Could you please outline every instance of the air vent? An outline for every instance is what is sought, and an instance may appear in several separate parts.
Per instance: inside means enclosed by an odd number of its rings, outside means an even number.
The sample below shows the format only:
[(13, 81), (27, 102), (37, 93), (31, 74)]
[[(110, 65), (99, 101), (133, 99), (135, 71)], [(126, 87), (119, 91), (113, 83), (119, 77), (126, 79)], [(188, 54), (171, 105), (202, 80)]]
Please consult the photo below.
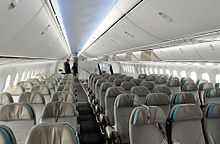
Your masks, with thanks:
[(175, 22), (175, 20), (166, 14), (162, 12), (157, 13), (160, 15), (158, 16), (160, 16), (167, 21), (171, 23)]

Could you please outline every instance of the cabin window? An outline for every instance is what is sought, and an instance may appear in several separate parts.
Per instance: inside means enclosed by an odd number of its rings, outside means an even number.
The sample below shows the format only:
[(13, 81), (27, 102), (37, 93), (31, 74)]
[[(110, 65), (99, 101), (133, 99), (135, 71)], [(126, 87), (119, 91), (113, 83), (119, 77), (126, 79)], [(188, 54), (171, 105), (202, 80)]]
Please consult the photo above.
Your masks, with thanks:
[(133, 65), (132, 68), (133, 73), (135, 73), (135, 69)]
[(26, 79), (30, 78), (30, 74), (31, 75), (29, 70), (26, 77)]
[(153, 74), (153, 69), (151, 67), (149, 70), (150, 74)]
[(154, 70), (155, 74), (158, 74), (158, 71), (156, 67)]
[(181, 75), (182, 79), (183, 77), (187, 77), (186, 72), (187, 71), (181, 71)]
[(175, 77), (179, 77), (178, 74), (177, 70), (173, 70), (173, 76)]
[(161, 67), (160, 72), (160, 74), (163, 74), (163, 69)]
[(190, 76), (195, 83), (197, 80), (197, 76), (196, 72), (191, 72)]
[(215, 78), (216, 78), (216, 83), (220, 83), (220, 74), (217, 74)]
[(145, 73), (144, 68), (143, 66), (142, 68), (142, 74), (144, 74)]
[(170, 75), (170, 70), (168, 69), (166, 69), (166, 74), (170, 76), (171, 74)]
[(209, 82), (210, 82), (210, 78), (208, 73), (202, 73), (202, 79), (204, 79), (208, 81)]
[(25, 79), (25, 73), (27, 72), (23, 72), (21, 77), (21, 81), (24, 81)]
[(132, 68), (133, 67), (129, 66), (130, 69), (129, 70), (130, 73), (132, 73)]
[(19, 74), (17, 72), (14, 80), (13, 84), (15, 87), (17, 83), (19, 78)]
[(148, 76), (149, 75), (148, 68), (146, 66), (145, 71)]
[(31, 72), (31, 77), (34, 77), (34, 71)]
[(6, 79), (4, 88), (8, 87), (10, 84), (11, 80), (11, 76), (10, 73), (7, 77), (7, 79)]

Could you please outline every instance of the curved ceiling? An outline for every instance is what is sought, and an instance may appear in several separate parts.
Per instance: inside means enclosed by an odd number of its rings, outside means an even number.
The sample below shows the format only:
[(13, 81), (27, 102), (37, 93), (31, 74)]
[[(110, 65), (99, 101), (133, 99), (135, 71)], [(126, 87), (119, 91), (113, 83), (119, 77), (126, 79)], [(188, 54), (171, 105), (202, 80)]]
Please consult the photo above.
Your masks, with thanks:
[(83, 46), (87, 41), (96, 29), (101, 22), (111, 9), (113, 6), (117, 1), (118, 0), (54, 0), (57, 9), (58, 7), (60, 14), (59, 20), (60, 19), (61, 19), (63, 23), (64, 28), (66, 32), (66, 35), (70, 45), (72, 52), (79, 52)]

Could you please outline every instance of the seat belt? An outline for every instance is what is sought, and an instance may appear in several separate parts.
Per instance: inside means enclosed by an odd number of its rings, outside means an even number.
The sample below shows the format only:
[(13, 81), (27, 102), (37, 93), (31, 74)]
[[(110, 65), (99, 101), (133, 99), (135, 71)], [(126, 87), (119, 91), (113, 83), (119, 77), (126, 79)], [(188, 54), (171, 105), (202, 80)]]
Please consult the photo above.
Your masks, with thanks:
[(168, 139), (166, 134), (160, 124), (157, 122), (156, 124), (158, 128), (168, 143)]

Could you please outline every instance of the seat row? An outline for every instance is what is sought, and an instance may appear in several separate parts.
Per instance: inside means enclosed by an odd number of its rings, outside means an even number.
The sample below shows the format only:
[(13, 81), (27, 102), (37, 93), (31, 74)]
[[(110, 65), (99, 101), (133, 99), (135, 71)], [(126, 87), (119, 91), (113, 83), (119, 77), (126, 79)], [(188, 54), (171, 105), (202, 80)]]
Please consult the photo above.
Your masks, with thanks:
[[(16, 139), (17, 144), (24, 144), (26, 139), (26, 143), (44, 143), (46, 144), (51, 143), (56, 143), (57, 140), (66, 143), (78, 143), (78, 135), (80, 131), (78, 123), (78, 115), (76, 97), (73, 93), (73, 89), (68, 88), (70, 84), (74, 83), (74, 79), (71, 75), (67, 75), (58, 83), (63, 85), (58, 86), (57, 91), (53, 94), (52, 101), (45, 104), (44, 96), (39, 92), (25, 92), (20, 95), (19, 99), (19, 103), (4, 104), (0, 106), (0, 124), (7, 132), (8, 129), (12, 130), (8, 132), (9, 135), (14, 134), (14, 139)], [(8, 100), (13, 100), (9, 93), (2, 93), (0, 96), (1, 100), (8, 98)], [(41, 138), (34, 136), (39, 134), (41, 131)], [(8, 133), (4, 131), (4, 136)], [(41, 124), (36, 125), (37, 121)], [(68, 124), (62, 124), (63, 122)], [(61, 135), (65, 133), (65, 136)], [(56, 133), (53, 132), (55, 129)], [(70, 133), (70, 136), (67, 134)], [(56, 140), (55, 142), (52, 139)]]
[[(184, 83), (188, 85), (185, 89), (189, 92), (180, 92), (174, 91), (173, 95), (170, 88), (162, 85), (159, 85), (150, 90), (149, 91), (148, 87), (144, 84), (149, 81), (144, 81), (137, 79), (130, 79), (130, 82), (125, 81), (126, 76), (118, 74), (112, 77), (107, 74), (100, 76), (94, 75), (90, 75), (89, 84), (89, 93), (90, 91), (89, 99), (99, 122), (104, 133), (111, 139), (111, 137), (118, 137), (113, 135), (118, 131), (114, 129), (116, 116), (114, 114), (115, 110), (114, 109), (114, 103), (116, 103), (116, 100), (121, 93), (126, 95), (132, 93), (136, 95), (128, 97), (136, 103), (136, 106), (141, 105), (155, 106), (156, 105), (161, 107), (164, 111), (166, 118), (167, 118), (170, 111), (168, 110), (176, 104), (187, 103), (193, 103), (197, 104), (197, 106), (201, 104), (199, 100), (200, 97), (198, 96), (197, 92), (191, 91), (191, 87), (193, 89), (192, 83)], [(219, 89), (210, 87), (206, 90), (205, 94), (207, 95), (205, 98), (207, 103), (212, 102), (215, 98), (219, 100), (219, 92), (218, 94)], [(121, 112), (120, 115), (123, 115), (122, 119), (126, 117), (125, 113)], [(128, 127), (128, 122), (123, 123)], [(120, 138), (124, 137), (119, 132)], [(135, 86), (138, 85), (137, 82), (138, 80), (140, 86)], [(113, 82), (109, 79), (114, 78)], [(123, 143), (127, 143), (126, 139)], [(108, 77), (108, 80), (105, 78)], [(131, 115), (126, 115), (129, 116)]]

